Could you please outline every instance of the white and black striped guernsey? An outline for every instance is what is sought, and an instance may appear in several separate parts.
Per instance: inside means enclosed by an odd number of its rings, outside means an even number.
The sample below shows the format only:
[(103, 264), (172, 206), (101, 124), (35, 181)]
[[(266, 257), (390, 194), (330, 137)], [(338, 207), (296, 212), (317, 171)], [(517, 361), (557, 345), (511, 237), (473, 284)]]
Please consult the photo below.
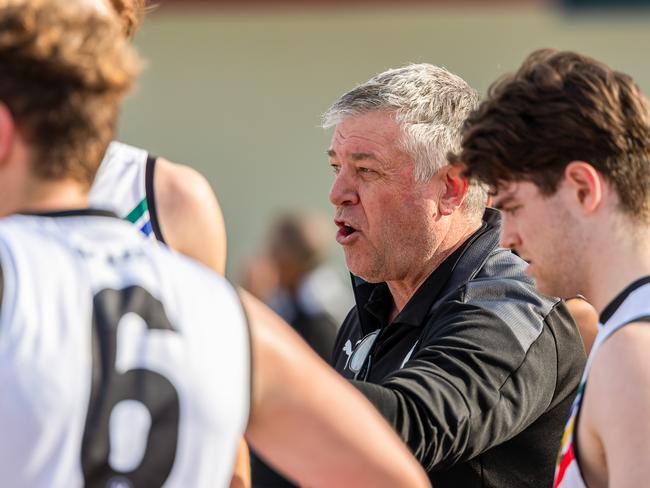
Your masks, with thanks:
[(600, 320), (599, 330), (593, 345), (574, 401), (570, 412), (570, 416), (565, 428), (555, 473), (553, 488), (587, 488), (578, 461), (579, 457), (578, 453), (577, 432), (585, 389), (588, 384), (588, 379), (591, 365), (602, 344), (617, 331), (628, 324), (638, 322), (647, 322), (650, 327), (650, 277), (644, 277), (632, 283), (615, 298), (605, 309), (601, 315)]
[(154, 189), (154, 174), (156, 158), (143, 149), (114, 141), (110, 144), (102, 161), (90, 192), (90, 207), (111, 210), (120, 217), (135, 225), (144, 235), (161, 242), (165, 242), (160, 228), (156, 207)]
[(0, 406), (0, 485), (15, 488), (124, 487), (203, 487), (228, 486), (238, 443), (246, 424), (250, 399), (250, 343), (244, 314), (235, 290), (224, 280), (198, 264), (161, 246), (154, 246), (131, 225), (103, 211), (83, 210), (40, 215), (17, 215), (0, 220)]

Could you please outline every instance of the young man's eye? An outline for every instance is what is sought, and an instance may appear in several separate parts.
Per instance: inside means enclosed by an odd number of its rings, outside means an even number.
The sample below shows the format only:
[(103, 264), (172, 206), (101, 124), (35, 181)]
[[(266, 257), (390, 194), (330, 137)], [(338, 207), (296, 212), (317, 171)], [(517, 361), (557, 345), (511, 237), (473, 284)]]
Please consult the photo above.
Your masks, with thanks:
[(500, 210), (509, 216), (513, 217), (516, 216), (517, 212), (520, 210), (521, 206), (514, 206), (512, 207), (501, 207)]

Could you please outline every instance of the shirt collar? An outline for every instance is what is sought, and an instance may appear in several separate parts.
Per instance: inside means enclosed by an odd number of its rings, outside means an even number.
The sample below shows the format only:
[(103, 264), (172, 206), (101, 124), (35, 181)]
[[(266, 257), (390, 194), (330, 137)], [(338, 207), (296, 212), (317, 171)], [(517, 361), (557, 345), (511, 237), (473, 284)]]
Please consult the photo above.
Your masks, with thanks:
[(639, 288), (649, 283), (650, 283), (650, 276), (646, 276), (636, 280), (629, 285), (614, 298), (603, 310), (599, 318), (600, 325), (604, 325), (610, 319), (630, 294)]
[(85, 216), (98, 216), (120, 218), (113, 212), (108, 210), (104, 210), (88, 208), (83, 208), (81, 209), (72, 209), (59, 211), (39, 212), (18, 212), (22, 215), (32, 216), (49, 217), (55, 218), (60, 217)]

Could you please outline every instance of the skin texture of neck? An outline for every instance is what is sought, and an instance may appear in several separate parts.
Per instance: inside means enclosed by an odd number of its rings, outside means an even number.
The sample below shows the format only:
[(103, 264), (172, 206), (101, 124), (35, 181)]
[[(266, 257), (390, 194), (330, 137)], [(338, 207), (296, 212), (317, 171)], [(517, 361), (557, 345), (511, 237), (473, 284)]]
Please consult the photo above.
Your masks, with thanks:
[(583, 266), (584, 272), (584, 294), (600, 315), (613, 299), (630, 284), (640, 278), (650, 275), (650, 223), (644, 223), (640, 221), (632, 221), (625, 217), (620, 215), (616, 218), (599, 226), (598, 232), (590, 232), (590, 242), (583, 252), (588, 253)]
[(28, 182), (24, 187), (23, 196), (16, 206), (16, 210), (22, 212), (49, 212), (84, 208), (88, 208), (88, 189), (83, 185), (75, 180), (67, 179), (66, 180), (48, 181), (37, 180)]
[(585, 282), (585, 295), (600, 315), (613, 299), (630, 284), (640, 278), (650, 275), (650, 226), (637, 223), (634, 228), (627, 232), (622, 227), (612, 233), (600, 232), (594, 235), (595, 242), (589, 243), (589, 256), (587, 270)]
[(422, 284), (438, 267), (445, 259), (461, 246), (462, 246), (469, 237), (480, 228), (481, 222), (470, 221), (462, 217), (457, 224), (452, 226), (443, 238), (435, 252), (429, 260), (418, 267), (413, 273), (401, 280), (391, 281), (386, 282), (390, 290), (394, 303), (394, 307), (390, 317), (391, 322), (408, 302)]

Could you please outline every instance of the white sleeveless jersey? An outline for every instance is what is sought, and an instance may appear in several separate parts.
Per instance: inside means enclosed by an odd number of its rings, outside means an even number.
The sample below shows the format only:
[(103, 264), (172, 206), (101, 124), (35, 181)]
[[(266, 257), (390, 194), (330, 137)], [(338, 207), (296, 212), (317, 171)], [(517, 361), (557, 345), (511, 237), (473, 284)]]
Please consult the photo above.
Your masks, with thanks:
[(650, 321), (650, 279), (642, 279), (632, 284), (607, 307), (603, 314), (604, 324), (599, 325), (599, 331), (593, 345), (573, 404), (570, 413), (570, 418), (566, 425), (555, 473), (553, 488), (587, 488), (579, 466), (577, 452), (576, 433), (583, 396), (591, 365), (595, 356), (602, 345), (611, 335), (627, 324), (639, 321)]
[(161, 487), (195, 488), (228, 486), (239, 440), (248, 418), (250, 391), (250, 346), (246, 320), (236, 292), (227, 282), (200, 265), (161, 246), (153, 246), (133, 226), (103, 211), (77, 211), (41, 216), (15, 216), (0, 220), (0, 486), (14, 488), (105, 487), (112, 488)]
[(144, 234), (152, 239), (164, 242), (160, 229), (156, 212), (153, 183), (153, 177), (155, 165), (155, 157), (150, 156), (145, 150), (114, 141), (110, 144), (102, 161), (90, 192), (90, 206), (96, 208), (109, 209), (122, 218), (135, 225)]

